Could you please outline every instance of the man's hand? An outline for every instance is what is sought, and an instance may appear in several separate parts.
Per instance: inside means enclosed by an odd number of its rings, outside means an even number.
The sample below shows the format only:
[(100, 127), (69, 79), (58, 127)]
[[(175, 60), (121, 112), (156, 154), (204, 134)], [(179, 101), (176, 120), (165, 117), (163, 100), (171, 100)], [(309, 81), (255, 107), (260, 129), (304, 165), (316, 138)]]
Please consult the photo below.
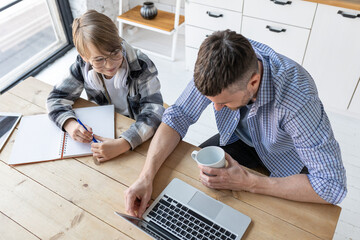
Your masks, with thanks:
[(102, 142), (96, 143), (92, 143), (91, 146), (91, 150), (93, 153), (93, 157), (99, 162), (103, 162), (111, 159), (123, 153), (128, 151), (131, 147), (129, 143), (124, 139), (122, 138), (116, 139), (104, 138), (100, 136), (96, 135), (94, 135), (95, 139), (96, 139)]
[[(247, 170), (236, 161), (227, 153), (225, 157), (229, 165), (224, 168), (213, 168), (201, 166), (199, 164), (200, 172), (200, 180), (206, 187), (217, 189), (226, 189), (238, 191), (244, 190), (249, 192), (263, 194), (296, 201), (306, 202), (327, 203), (326, 201), (319, 197), (312, 187), (306, 174), (298, 174), (286, 177), (266, 177), (253, 174)], [(203, 173), (204, 172), (217, 176), (209, 176)]]
[(66, 121), (63, 127), (70, 136), (70, 137), (76, 141), (84, 143), (89, 143), (92, 141), (92, 137), (93, 131), (92, 133), (92, 128), (86, 125), (87, 130), (76, 121), (76, 120), (72, 118), (67, 120)]
[[(210, 188), (219, 189), (226, 189), (239, 191), (241, 190), (250, 191), (254, 184), (254, 175), (248, 171), (244, 168), (228, 154), (226, 152), (225, 158), (229, 164), (224, 168), (215, 168), (207, 167), (200, 165), (197, 166), (200, 168), (200, 181), (206, 186)], [(205, 172), (210, 175), (215, 175), (213, 176), (209, 176), (203, 173)]]
[(146, 209), (146, 208), (151, 197), (152, 189), (152, 181), (139, 177), (125, 192), (125, 210), (131, 215), (136, 217), (141, 218)]

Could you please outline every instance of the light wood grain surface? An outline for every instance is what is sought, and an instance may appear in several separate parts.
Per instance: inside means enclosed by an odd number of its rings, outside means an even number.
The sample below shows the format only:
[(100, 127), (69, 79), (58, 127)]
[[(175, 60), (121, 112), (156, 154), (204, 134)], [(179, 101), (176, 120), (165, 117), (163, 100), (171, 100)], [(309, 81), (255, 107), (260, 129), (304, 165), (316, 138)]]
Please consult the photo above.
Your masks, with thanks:
[(355, 10), (360, 10), (360, 1), (358, 0), (306, 0), (304, 1), (314, 2), (316, 3), (329, 5), (343, 8), (347, 8)]
[[(118, 18), (145, 25), (151, 27), (170, 32), (174, 29), (174, 24), (175, 14), (169, 12), (158, 10), (158, 12), (157, 16), (153, 19), (149, 20), (145, 19), (140, 15), (140, 12), (141, 6), (139, 5), (121, 15)], [(183, 15), (180, 15), (179, 21), (179, 25), (180, 25), (184, 22), (185, 18)]]
[[(0, 179), (4, 182), (0, 186), (0, 236), (6, 236), (6, 239), (149, 239), (146, 235), (125, 221), (113, 214), (114, 211), (125, 212), (124, 197), (124, 192), (135, 180), (140, 172), (145, 161), (149, 141), (143, 144), (135, 150), (122, 155), (111, 161), (98, 165), (94, 164), (92, 157), (86, 157), (9, 167), (6, 163), (10, 156), (12, 147), (16, 137), (17, 128), (0, 154)], [(198, 181), (199, 173), (195, 163), (190, 157), (190, 153), (198, 148), (182, 141), (160, 169), (155, 179), (152, 200), (156, 197), (174, 177), (179, 178), (218, 200), (249, 216), (252, 221), (243, 239), (332, 239), (341, 209), (337, 206), (294, 202), (277, 198), (244, 192), (235, 192), (226, 190), (220, 191), (210, 189), (204, 186)], [(24, 115), (40, 114), (46, 112), (45, 104), (46, 98), (52, 87), (33, 78), (29, 78), (6, 93), (0, 96), (0, 111), (20, 112)], [(116, 114), (116, 137), (127, 129), (134, 120)], [(84, 107), (94, 104), (80, 98), (76, 103), (74, 107)]]

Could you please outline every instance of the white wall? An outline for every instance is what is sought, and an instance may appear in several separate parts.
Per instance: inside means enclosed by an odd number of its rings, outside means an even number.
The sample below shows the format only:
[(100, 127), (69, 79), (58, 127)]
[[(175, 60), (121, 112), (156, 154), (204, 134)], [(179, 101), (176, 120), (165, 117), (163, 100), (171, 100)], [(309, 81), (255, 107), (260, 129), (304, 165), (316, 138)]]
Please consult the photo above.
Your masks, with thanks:
[[(88, 10), (90, 9), (94, 9), (101, 13), (102, 13), (108, 16), (117, 24), (116, 18), (119, 14), (119, 0), (69, 0), (70, 5), (73, 16), (75, 18), (80, 16)], [(155, 5), (158, 9), (171, 12), (175, 12), (176, 0), (154, 0)], [(122, 3), (124, 12), (138, 5), (142, 5), (145, 0), (123, 0)], [(181, 14), (184, 15), (184, 0), (183, 0), (181, 4)]]

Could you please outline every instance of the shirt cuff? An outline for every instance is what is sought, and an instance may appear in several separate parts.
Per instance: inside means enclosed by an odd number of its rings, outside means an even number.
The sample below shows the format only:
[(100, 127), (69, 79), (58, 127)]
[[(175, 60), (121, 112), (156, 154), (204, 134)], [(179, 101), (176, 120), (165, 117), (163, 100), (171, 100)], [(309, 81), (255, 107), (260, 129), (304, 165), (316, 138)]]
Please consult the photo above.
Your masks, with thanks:
[(339, 204), (345, 197), (347, 193), (347, 191), (346, 184), (340, 183), (340, 182), (333, 179), (325, 179), (308, 174), (307, 176), (315, 192), (323, 199), (328, 202), (332, 204)]

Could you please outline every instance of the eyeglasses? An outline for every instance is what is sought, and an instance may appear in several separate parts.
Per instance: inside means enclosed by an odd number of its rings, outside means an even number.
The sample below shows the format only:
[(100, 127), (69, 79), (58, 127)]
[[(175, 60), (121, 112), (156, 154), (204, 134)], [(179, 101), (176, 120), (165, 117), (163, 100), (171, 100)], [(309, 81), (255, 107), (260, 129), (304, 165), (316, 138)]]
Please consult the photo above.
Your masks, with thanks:
[(106, 64), (107, 60), (110, 59), (112, 61), (118, 61), (122, 59), (123, 58), (123, 54), (121, 50), (119, 49), (117, 49), (110, 53), (111, 54), (107, 57), (99, 57), (92, 60), (92, 66), (95, 68), (103, 68)]

